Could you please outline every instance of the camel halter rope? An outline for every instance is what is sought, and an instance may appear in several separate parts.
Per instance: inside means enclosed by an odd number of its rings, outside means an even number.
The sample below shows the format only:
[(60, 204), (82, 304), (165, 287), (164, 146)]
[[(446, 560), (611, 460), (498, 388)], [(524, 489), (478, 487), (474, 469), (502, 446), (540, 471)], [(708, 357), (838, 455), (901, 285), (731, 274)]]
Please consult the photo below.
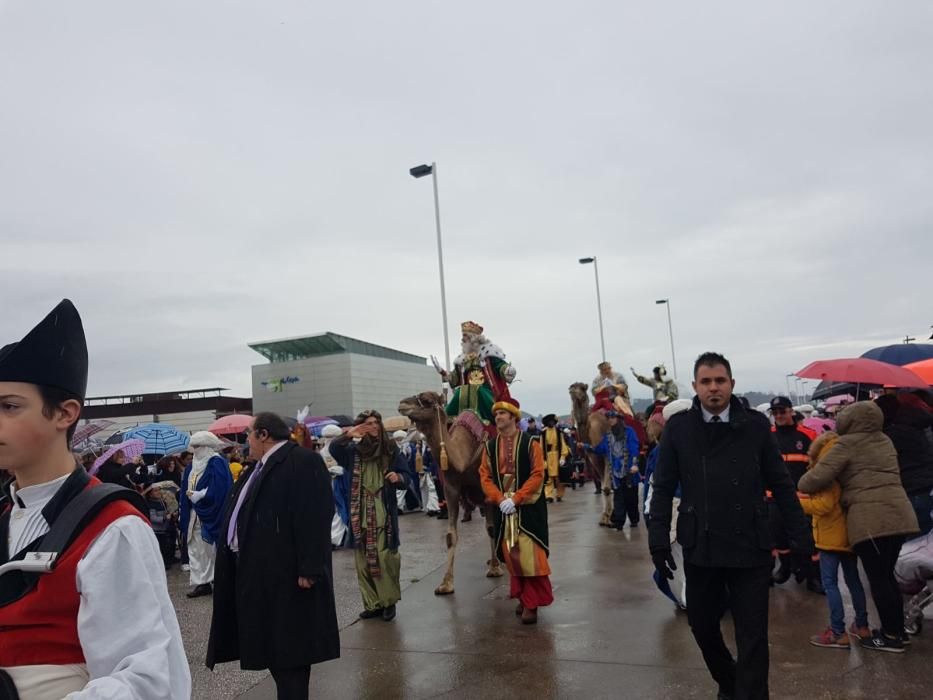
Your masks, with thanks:
[(440, 404), (435, 404), (435, 409), (437, 413), (440, 437), (440, 451), (439, 460), (441, 470), (447, 472), (449, 464), (445, 438), (449, 438), (446, 422), (446, 417)]

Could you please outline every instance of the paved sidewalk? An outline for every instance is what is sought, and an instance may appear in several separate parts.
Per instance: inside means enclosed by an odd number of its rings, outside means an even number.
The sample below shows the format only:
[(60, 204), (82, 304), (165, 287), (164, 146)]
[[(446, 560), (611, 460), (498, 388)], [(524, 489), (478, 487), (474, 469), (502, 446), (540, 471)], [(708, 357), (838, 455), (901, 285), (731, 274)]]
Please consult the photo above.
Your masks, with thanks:
[[(415, 514), (402, 517), (403, 597), (395, 622), (354, 620), (359, 604), (350, 552), (339, 552), (335, 557), (341, 623), (342, 659), (313, 667), (312, 698), (530, 698), (715, 698), (716, 691), (693, 641), (685, 617), (653, 587), (644, 528), (615, 532), (596, 526), (600, 500), (587, 488), (573, 492), (549, 510), (555, 604), (540, 612), (538, 626), (522, 626), (514, 614), (514, 602), (508, 599), (508, 580), (484, 578), (486, 553), (481, 518), (463, 525), (455, 594), (446, 598), (432, 595), (443, 574), (443, 523)], [(806, 639), (827, 624), (826, 600), (791, 582), (773, 591), (771, 611), (771, 689), (773, 698), (841, 699), (846, 698), (926, 698), (933, 681), (930, 635), (921, 636), (904, 655), (813, 648)], [(216, 676), (197, 672), (196, 699), (237, 698), (244, 700), (271, 700), (276, 696), (271, 678), (227, 670)], [(189, 640), (189, 653), (204, 642)]]

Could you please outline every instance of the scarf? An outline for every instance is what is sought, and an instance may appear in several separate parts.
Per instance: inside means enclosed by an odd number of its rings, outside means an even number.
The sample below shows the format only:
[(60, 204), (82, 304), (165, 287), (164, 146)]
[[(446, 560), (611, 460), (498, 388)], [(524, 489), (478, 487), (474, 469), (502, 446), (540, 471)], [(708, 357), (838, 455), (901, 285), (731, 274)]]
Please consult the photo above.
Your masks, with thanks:
[(198, 480), (212, 458), (219, 455), (212, 447), (206, 446), (199, 446), (194, 448), (194, 456), (192, 462), (192, 469), (189, 478), (189, 489), (195, 490)]
[[(381, 444), (378, 440), (364, 438), (354, 451), (353, 475), (352, 479), (350, 516), (351, 528), (356, 546), (365, 550), (368, 573), (374, 578), (382, 577), (378, 559), (378, 537), (375, 495), (362, 487), (362, 461), (382, 456)], [(386, 543), (390, 542), (393, 536), (393, 522), (387, 511), (385, 530)], [(386, 461), (383, 457), (380, 461), (381, 472), (385, 473)], [(366, 519), (365, 538), (361, 525), (364, 512)]]

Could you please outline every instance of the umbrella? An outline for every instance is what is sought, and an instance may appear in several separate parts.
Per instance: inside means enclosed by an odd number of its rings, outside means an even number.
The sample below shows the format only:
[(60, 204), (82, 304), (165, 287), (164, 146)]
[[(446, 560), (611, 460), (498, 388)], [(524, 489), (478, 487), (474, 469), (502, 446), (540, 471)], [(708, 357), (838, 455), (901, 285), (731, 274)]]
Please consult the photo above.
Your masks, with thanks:
[(902, 343), (893, 345), (883, 346), (871, 349), (861, 355), (861, 357), (880, 361), (901, 366), (920, 361), (933, 358), (933, 343)]
[(324, 428), (329, 425), (338, 425), (337, 421), (326, 417), (320, 418), (307, 418), (305, 424), (309, 431), (316, 437), (321, 437)]
[(824, 405), (828, 407), (851, 403), (856, 401), (855, 397), (849, 394), (842, 395), (835, 395), (829, 398), (825, 401)]
[(108, 437), (104, 443), (106, 445), (111, 445), (118, 444), (124, 440), (123, 436), (126, 430), (118, 430), (112, 434)]
[(188, 446), (190, 439), (189, 435), (180, 432), (173, 425), (158, 423), (151, 423), (130, 430), (124, 434), (124, 439), (130, 439), (139, 438), (145, 441), (145, 448), (143, 452), (147, 454), (163, 455), (172, 454), (184, 451)]
[(208, 427), (208, 431), (216, 435), (228, 435), (242, 433), (249, 427), (253, 420), (253, 417), (245, 414), (233, 414), (218, 419)]
[(929, 359), (905, 365), (905, 368), (911, 370), (927, 382), (927, 384), (933, 386), (933, 359)]
[(813, 417), (803, 419), (802, 425), (809, 428), (819, 434), (821, 434), (826, 431), (835, 430), (835, 419)]
[(76, 430), (72, 440), (74, 444), (80, 444), (88, 440), (92, 436), (102, 431), (113, 424), (113, 421), (105, 420), (90, 422), (80, 427)]
[(112, 446), (94, 461), (92, 468), (88, 471), (91, 476), (95, 475), (101, 466), (112, 456), (118, 452), (122, 452), (129, 462), (144, 453), (145, 443), (143, 439), (131, 439), (126, 441)]
[(889, 385), (900, 387), (911, 387), (926, 386), (924, 380), (916, 374), (902, 367), (875, 360), (864, 358), (843, 358), (831, 360), (822, 360), (811, 363), (794, 374), (798, 377), (860, 384)]

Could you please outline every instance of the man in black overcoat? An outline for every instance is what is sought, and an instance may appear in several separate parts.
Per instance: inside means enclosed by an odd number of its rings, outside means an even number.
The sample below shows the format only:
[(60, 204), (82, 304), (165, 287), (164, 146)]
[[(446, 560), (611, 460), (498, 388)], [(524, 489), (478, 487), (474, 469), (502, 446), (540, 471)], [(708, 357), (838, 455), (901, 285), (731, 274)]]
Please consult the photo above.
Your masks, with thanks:
[[(717, 353), (705, 353), (696, 360), (693, 385), (697, 395), (690, 410), (673, 416), (664, 428), (654, 480), (648, 542), (656, 569), (662, 577), (673, 578), (670, 533), (672, 499), (679, 483), (682, 490), (676, 536), (683, 549), (689, 624), (711, 674), (719, 686), (719, 699), (763, 700), (768, 697), (768, 604), (773, 542), (770, 530), (766, 490), (770, 490), (783, 517), (792, 552), (801, 557), (812, 553), (812, 534), (796, 495), (795, 487), (770, 434), (770, 423), (763, 414), (745, 408), (732, 394), (734, 386), (730, 362)], [(738, 659), (734, 659), (724, 642), (719, 625), (724, 602), (733, 614)]]
[(277, 685), (279, 700), (307, 700), (311, 665), (340, 657), (340, 646), (334, 596), (330, 534), (334, 505), (329, 474), (320, 455), (289, 441), (290, 431), (282, 419), (274, 414), (260, 413), (255, 417), (249, 432), (250, 456), (259, 461), (240, 477), (229, 501), (217, 553), (213, 613), (206, 663), (211, 670), (216, 663), (238, 660), (245, 671), (269, 669)]

